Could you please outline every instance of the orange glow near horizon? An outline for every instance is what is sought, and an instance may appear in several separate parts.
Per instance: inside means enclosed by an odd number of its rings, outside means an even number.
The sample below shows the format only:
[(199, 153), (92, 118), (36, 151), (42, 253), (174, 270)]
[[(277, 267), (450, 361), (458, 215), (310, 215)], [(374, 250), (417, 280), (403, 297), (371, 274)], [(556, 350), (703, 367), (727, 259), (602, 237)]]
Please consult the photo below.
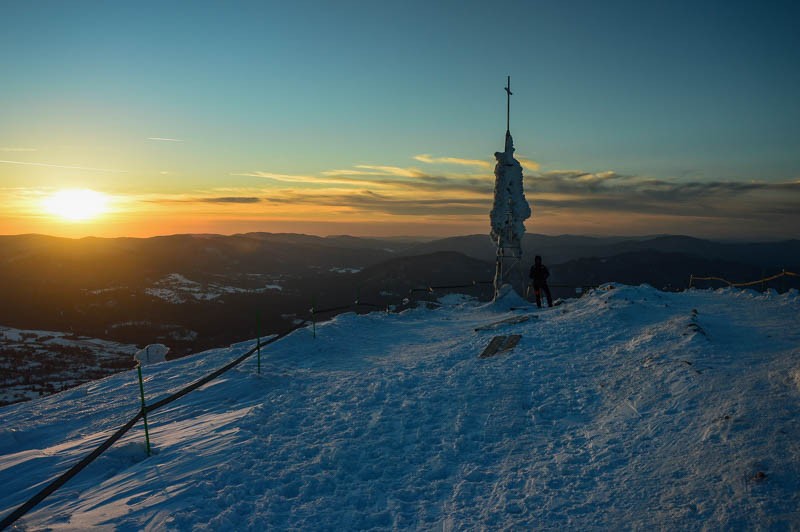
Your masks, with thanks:
[[(93, 237), (149, 237), (162, 235), (194, 233), (230, 234), (251, 232), (302, 233), (322, 236), (346, 234), (367, 237), (414, 236), (433, 238), (473, 234), (488, 234), (491, 197), (484, 187), (447, 189), (433, 193), (421, 189), (415, 181), (399, 183), (389, 181), (362, 188), (323, 186), (313, 188), (272, 186), (213, 188), (183, 192), (178, 190), (137, 192), (111, 187), (102, 191), (79, 188), (0, 188), (0, 235), (35, 233), (72, 238)], [(584, 205), (588, 196), (580, 190), (571, 193), (560, 190), (544, 177), (533, 176), (527, 196), (535, 212), (525, 225), (528, 233), (553, 234), (611, 235), (688, 234), (701, 237), (741, 238), (740, 230), (731, 221), (731, 217), (694, 212), (639, 212)], [(774, 225), (768, 218), (748, 220), (748, 238), (777, 238)], [(753, 192), (748, 199), (759, 199)]]

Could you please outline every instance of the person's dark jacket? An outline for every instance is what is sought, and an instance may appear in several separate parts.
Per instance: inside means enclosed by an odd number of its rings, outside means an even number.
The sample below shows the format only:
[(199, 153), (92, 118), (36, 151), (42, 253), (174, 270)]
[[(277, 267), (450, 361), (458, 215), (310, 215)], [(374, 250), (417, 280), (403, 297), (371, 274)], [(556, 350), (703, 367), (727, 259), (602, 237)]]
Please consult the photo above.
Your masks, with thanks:
[(533, 281), (534, 286), (541, 286), (545, 285), (547, 280), (549, 276), (549, 272), (546, 266), (539, 264), (541, 265), (532, 265), (529, 276)]

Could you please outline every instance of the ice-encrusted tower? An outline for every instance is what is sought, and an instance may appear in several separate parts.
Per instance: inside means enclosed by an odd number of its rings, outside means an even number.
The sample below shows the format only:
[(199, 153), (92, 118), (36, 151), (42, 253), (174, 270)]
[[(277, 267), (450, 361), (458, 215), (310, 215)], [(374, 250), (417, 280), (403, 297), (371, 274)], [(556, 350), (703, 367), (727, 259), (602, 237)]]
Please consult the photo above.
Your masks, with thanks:
[(525, 284), (521, 265), (522, 253), (522, 240), (525, 230), (524, 221), (531, 216), (531, 209), (524, 195), (522, 168), (520, 164), (514, 157), (513, 139), (510, 133), (510, 75), (505, 90), (507, 94), (507, 126), (504, 151), (495, 153), (496, 162), (495, 171), (494, 204), (490, 214), (491, 226), (491, 237), (497, 248), (494, 284), (494, 296), (497, 297), (503, 284), (517, 285), (521, 293)]

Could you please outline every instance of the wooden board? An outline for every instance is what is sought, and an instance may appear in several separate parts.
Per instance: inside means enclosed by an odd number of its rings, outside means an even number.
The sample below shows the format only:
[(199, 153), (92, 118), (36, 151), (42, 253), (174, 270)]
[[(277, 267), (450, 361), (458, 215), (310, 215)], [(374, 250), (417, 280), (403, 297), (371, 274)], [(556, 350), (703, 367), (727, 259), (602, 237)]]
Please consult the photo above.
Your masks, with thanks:
[(497, 329), (506, 325), (517, 324), (526, 322), (531, 319), (531, 315), (522, 315), (518, 316), (515, 316), (502, 320), (478, 327), (474, 329), (476, 332), (483, 331), (493, 330)]
[(516, 347), (521, 339), (522, 336), (518, 334), (508, 336), (506, 341), (502, 347), (498, 352), (502, 352), (509, 351)]
[(507, 338), (506, 336), (496, 336), (492, 338), (487, 346), (479, 356), (479, 358), (487, 358), (495, 355), (504, 343), (506, 342)]
[(487, 346), (479, 356), (479, 358), (487, 358), (512, 350), (519, 342), (521, 338), (521, 335), (515, 334), (514, 335), (504, 336), (496, 336), (492, 338)]

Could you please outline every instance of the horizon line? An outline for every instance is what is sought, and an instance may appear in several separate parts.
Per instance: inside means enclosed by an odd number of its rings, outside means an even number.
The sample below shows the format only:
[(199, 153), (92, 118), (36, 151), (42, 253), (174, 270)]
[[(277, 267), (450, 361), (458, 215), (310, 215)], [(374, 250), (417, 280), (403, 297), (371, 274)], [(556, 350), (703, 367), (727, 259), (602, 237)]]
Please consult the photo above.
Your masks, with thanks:
[[(43, 237), (57, 239), (79, 240), (88, 239), (108, 240), (121, 239), (132, 239), (143, 240), (157, 238), (189, 236), (196, 237), (227, 237), (262, 234), (271, 235), (287, 235), (306, 236), (322, 238), (335, 238), (344, 237), (365, 240), (409, 240), (429, 242), (457, 238), (485, 236), (489, 239), (489, 233), (468, 233), (456, 235), (440, 236), (407, 235), (385, 236), (363, 235), (358, 236), (345, 233), (338, 233), (322, 234), (294, 232), (252, 231), (245, 232), (219, 233), (201, 232), (169, 233), (146, 236), (100, 236), (88, 235), (75, 237), (67, 236), (60, 236), (43, 233), (28, 233), (6, 234), (0, 233), (0, 238), (13, 237)], [(668, 237), (685, 238), (715, 242), (759, 243), (766, 242), (784, 242), (798, 240), (797, 238), (780, 238), (774, 239), (750, 238), (703, 237), (677, 233), (666, 233), (623, 235), (610, 235), (565, 233), (553, 234), (526, 232), (524, 236), (534, 236), (552, 238), (562, 238), (566, 237), (602, 239), (609, 240), (617, 239), (626, 240), (668, 238)]]

